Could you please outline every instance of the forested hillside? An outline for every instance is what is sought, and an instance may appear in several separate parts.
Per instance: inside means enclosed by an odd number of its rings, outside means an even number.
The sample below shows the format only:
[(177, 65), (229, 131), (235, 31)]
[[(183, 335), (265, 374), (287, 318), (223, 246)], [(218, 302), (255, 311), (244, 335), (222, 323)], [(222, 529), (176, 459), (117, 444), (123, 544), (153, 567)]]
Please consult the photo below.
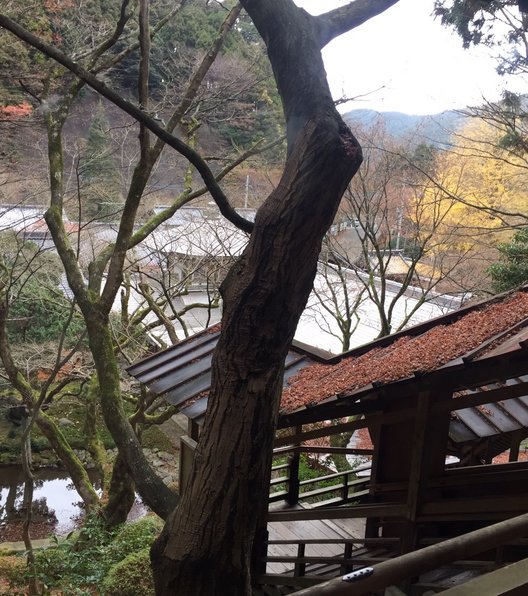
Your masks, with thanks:
[(428, 115), (415, 115), (397, 112), (381, 112), (365, 109), (353, 109), (344, 114), (344, 119), (352, 125), (359, 125), (363, 127), (383, 126), (386, 132), (391, 136), (402, 139), (411, 139), (417, 144), (421, 143), (436, 144), (447, 143), (464, 121), (464, 116), (461, 112), (449, 111)]
[[(205, 152), (214, 169), (221, 169), (229, 158), (250, 150), (255, 152), (268, 142), (279, 139), (283, 133), (280, 103), (259, 37), (247, 16), (240, 16), (236, 27), (227, 34), (220, 53), (204, 77), (202, 88), (196, 94), (179, 126), (179, 134), (191, 139), (193, 144)], [(3, 165), (8, 164), (12, 175), (0, 189), (0, 200), (9, 204), (21, 202), (46, 203), (45, 144), (41, 141), (47, 102), (53, 101), (48, 59), (19, 42), (5, 43), (7, 33), (0, 32), (0, 125), (7, 141), (2, 148)], [(96, 204), (86, 208), (86, 216), (92, 216), (101, 210), (97, 203), (110, 205), (119, 200), (131, 175), (132, 154), (128, 143), (134, 133), (130, 119), (111, 104), (97, 97), (92, 90), (86, 89), (74, 100), (71, 116), (65, 124), (65, 158), (67, 167), (78, 172), (78, 180), (91, 188), (87, 200)], [(183, 99), (189, 82), (204, 53), (212, 44), (226, 14), (225, 7), (212, 1), (204, 11), (200, 1), (184, 2), (182, 10), (172, 11), (170, 3), (158, 2), (152, 4), (152, 17), (162, 22), (159, 33), (152, 38), (152, 59), (148, 82), (152, 113), (158, 122), (165, 123), (170, 117), (172, 107)], [(79, 13), (72, 3), (44, 3), (29, 16), (22, 1), (12, 3), (14, 15), (31, 30), (56, 44), (64, 51), (83, 55), (85, 43), (95, 45), (102, 31), (110, 31), (117, 16), (115, 3), (91, 1)], [(279, 144), (230, 176), (226, 182), (234, 191), (235, 204), (249, 200), (250, 205), (258, 205), (269, 190), (282, 154)], [(135, 43), (127, 47), (124, 40), (114, 45), (105, 59), (108, 63), (117, 62), (105, 74), (114, 89), (132, 101), (137, 101), (137, 86), (139, 45)], [(186, 165), (171, 154), (161, 158), (149, 184), (149, 198), (143, 202), (142, 210), (157, 204), (167, 204), (185, 187)], [(101, 190), (111, 178), (113, 188), (107, 197)], [(89, 171), (103, 173), (98, 182)], [(77, 215), (75, 207), (68, 208), (70, 216)], [(112, 211), (107, 205), (102, 211)]]

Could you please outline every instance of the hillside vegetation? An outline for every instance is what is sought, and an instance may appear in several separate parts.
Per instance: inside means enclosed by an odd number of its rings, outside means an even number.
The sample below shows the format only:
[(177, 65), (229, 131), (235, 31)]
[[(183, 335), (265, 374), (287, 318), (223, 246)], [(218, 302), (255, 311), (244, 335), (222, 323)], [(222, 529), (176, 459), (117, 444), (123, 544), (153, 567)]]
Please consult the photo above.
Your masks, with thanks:
[(466, 117), (462, 113), (454, 111), (445, 111), (437, 114), (425, 115), (415, 115), (398, 112), (379, 112), (367, 109), (353, 109), (345, 114), (344, 118), (351, 126), (358, 125), (364, 128), (369, 128), (381, 125), (390, 136), (400, 140), (407, 139), (413, 140), (415, 144), (424, 143), (435, 145), (447, 143), (455, 132), (462, 126)]
[[(227, 35), (221, 52), (208, 71), (201, 89), (187, 109), (178, 134), (206, 154), (213, 169), (218, 171), (233, 157), (278, 138), (283, 134), (281, 106), (261, 42), (250, 20), (241, 15), (235, 28)], [(0, 79), (0, 124), (5, 142), (0, 151), (0, 183), (0, 202), (6, 204), (21, 202), (47, 204), (47, 162), (44, 123), (47, 105), (41, 98), (50, 91), (50, 62), (20, 42), (12, 42), (5, 31), (0, 31), (0, 61), (3, 75)], [(87, 88), (74, 103), (71, 116), (64, 127), (66, 168), (73, 174), (70, 194), (76, 194), (75, 182), (91, 187), (83, 200), (110, 206), (102, 209), (96, 205), (85, 210), (85, 217), (112, 211), (111, 204), (118, 204), (132, 175), (134, 126), (130, 118)], [(214, 2), (208, 3), (205, 11), (200, 0), (191, 0), (170, 17), (171, 4), (160, 1), (151, 4), (152, 19), (167, 19), (166, 23), (152, 39), (152, 55), (149, 82), (153, 113), (161, 124), (169, 120), (172, 108), (181, 101), (195, 70), (215, 38), (226, 14), (224, 6)], [(80, 13), (71, 3), (45, 3), (29, 15), (24, 2), (9, 3), (15, 17), (30, 29), (59, 44), (63, 51), (74, 53), (91, 37), (94, 45), (104, 29), (109, 31), (115, 20), (118, 3), (90, 0)], [(270, 151), (255, 157), (229, 176), (226, 183), (235, 205), (243, 203), (248, 175), (250, 179), (249, 202), (257, 205), (277, 181), (277, 168), (283, 159), (281, 146), (277, 145)], [(163, 154), (150, 181), (141, 208), (146, 213), (155, 204), (168, 204), (182, 191), (189, 175), (185, 160), (170, 150)], [(105, 75), (111, 80), (113, 88), (136, 103), (139, 49), (137, 45)], [(125, 47), (118, 42), (109, 58), (114, 59)], [(77, 208), (73, 205), (66, 210), (72, 219), (77, 219)], [(91, 172), (97, 172), (99, 180), (93, 185)], [(87, 39), (80, 39), (82, 30)], [(113, 188), (109, 194), (109, 180)]]

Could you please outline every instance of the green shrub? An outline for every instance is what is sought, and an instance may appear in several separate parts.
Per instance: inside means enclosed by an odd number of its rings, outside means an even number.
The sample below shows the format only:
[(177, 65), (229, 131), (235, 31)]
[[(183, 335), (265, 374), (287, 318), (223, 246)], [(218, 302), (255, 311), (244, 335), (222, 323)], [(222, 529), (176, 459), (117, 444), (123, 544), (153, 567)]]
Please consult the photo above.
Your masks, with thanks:
[(140, 551), (129, 554), (126, 558), (114, 565), (109, 571), (103, 582), (103, 586), (102, 593), (106, 596), (150, 596), (155, 594), (152, 574), (150, 566), (149, 549), (148, 547)]
[[(61, 594), (70, 595), (93, 594), (93, 588), (98, 589), (106, 575), (112, 576), (111, 582), (126, 582), (133, 571), (120, 567), (128, 558), (142, 551), (147, 551), (147, 567), (148, 565), (148, 549), (162, 528), (162, 521), (157, 516), (147, 516), (133, 523), (125, 524), (115, 532), (111, 533), (104, 529), (104, 520), (96, 515), (88, 517), (81, 531), (54, 546), (36, 553), (36, 567), (38, 579), (49, 589), (60, 589)], [(108, 592), (114, 594), (153, 594), (151, 587), (151, 576), (143, 568), (140, 574), (148, 577), (144, 587), (135, 578), (132, 584), (137, 592)]]
[[(26, 570), (25, 558), (11, 555), (5, 555), (0, 554), (0, 578), (5, 581), (8, 582), (12, 591), (9, 593), (14, 594), (15, 586), (20, 586), (20, 581)], [(0, 586), (0, 594), (2, 593)]]
[(148, 515), (132, 523), (124, 524), (117, 532), (107, 548), (107, 558), (111, 565), (116, 563), (132, 553), (142, 550), (151, 545), (160, 532), (163, 526), (162, 520), (158, 517), (153, 515)]
[(28, 278), (19, 290), (15, 300), (10, 304), (8, 327), (9, 336), (13, 343), (31, 342), (40, 343), (48, 341), (58, 340), (64, 330), (65, 325), (69, 322), (65, 335), (68, 342), (75, 342), (84, 329), (84, 324), (78, 310), (69, 321), (71, 305), (69, 301), (53, 287), (52, 282), (40, 279), (35, 272), (33, 277)]
[(20, 429), (12, 428), (8, 431), (7, 436), (7, 438), (10, 439), (14, 439), (18, 438), (21, 434), (21, 433)]
[(64, 579), (64, 584), (68, 583), (68, 577), (70, 574), (70, 552), (67, 544), (59, 546), (55, 546), (44, 549), (35, 553), (36, 555), (36, 571), (37, 577), (47, 588), (56, 586)]
[(79, 586), (97, 585), (103, 578), (110, 564), (106, 562), (106, 546), (111, 538), (111, 534), (104, 529), (103, 520), (94, 514), (88, 517), (81, 531), (53, 547), (41, 551), (36, 554), (36, 569), (38, 579), (49, 588), (61, 588), (61, 594), (88, 594), (91, 592), (80, 590)]
[(50, 449), (50, 445), (48, 441), (45, 437), (35, 436), (31, 436), (30, 440), (31, 444), (31, 450), (35, 453), (40, 453)]
[(20, 454), (20, 442), (18, 441), (9, 441), (11, 442), (7, 442), (4, 444), (0, 444), (0, 453), (5, 453), (9, 454), (18, 455)]

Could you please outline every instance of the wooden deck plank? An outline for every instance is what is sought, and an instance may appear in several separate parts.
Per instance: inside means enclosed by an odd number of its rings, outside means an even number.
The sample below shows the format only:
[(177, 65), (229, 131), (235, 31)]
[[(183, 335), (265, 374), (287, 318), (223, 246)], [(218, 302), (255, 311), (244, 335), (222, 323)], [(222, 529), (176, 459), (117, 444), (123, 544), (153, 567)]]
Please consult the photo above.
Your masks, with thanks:
[[(321, 520), (291, 520), (268, 523), (269, 540), (286, 540), (333, 539), (338, 540), (364, 537), (365, 521), (361, 519), (343, 519)], [(344, 551), (344, 544), (308, 544), (305, 548), (305, 557), (333, 557), (342, 555)], [(268, 555), (276, 557), (297, 556), (297, 546), (293, 544), (273, 544), (268, 546)], [(270, 574), (283, 573), (293, 569), (293, 565), (277, 562), (267, 563), (266, 573)]]
[[(318, 520), (308, 520), (310, 521), (288, 522), (282, 522), (283, 526), (276, 531), (281, 534), (285, 535), (287, 529), (289, 531), (291, 538), (298, 539), (338, 539), (343, 537), (328, 527), (325, 523)], [(333, 555), (338, 554), (343, 551), (343, 546), (339, 545), (307, 545), (306, 550), (317, 556)]]
[(363, 538), (365, 535), (365, 529), (366, 523), (364, 519), (358, 519), (351, 518), (347, 519), (342, 519), (324, 520), (324, 523), (334, 529), (345, 538)]
[[(268, 524), (269, 540), (286, 540), (297, 539), (297, 536), (288, 527), (283, 524), (277, 523), (279, 524)], [(268, 545), (268, 554), (274, 556), (292, 556), (297, 554), (297, 547), (294, 545)], [(282, 563), (267, 563), (266, 572), (273, 574), (281, 574), (293, 570), (293, 565)]]
[[(314, 521), (284, 522), (268, 523), (269, 540), (280, 540), (330, 538), (341, 538), (341, 536), (334, 532), (322, 522), (316, 520)], [(343, 552), (343, 545), (307, 545), (305, 553), (308, 556), (329, 556), (338, 555)], [(271, 556), (297, 556), (297, 549), (296, 545), (270, 545), (267, 553)], [(293, 569), (293, 564), (275, 563), (268, 563), (266, 569), (267, 573), (282, 573)]]

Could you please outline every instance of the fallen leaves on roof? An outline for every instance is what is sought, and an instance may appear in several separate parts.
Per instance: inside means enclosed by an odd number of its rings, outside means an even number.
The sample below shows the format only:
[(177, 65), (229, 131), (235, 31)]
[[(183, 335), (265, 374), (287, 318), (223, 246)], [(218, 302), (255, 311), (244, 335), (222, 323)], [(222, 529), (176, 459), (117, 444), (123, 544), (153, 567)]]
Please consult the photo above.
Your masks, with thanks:
[(528, 317), (528, 293), (520, 291), (499, 302), (493, 302), (462, 316), (451, 324), (436, 326), (417, 336), (403, 336), (385, 348), (375, 348), (357, 357), (352, 355), (335, 364), (323, 364), (317, 363), (303, 369), (289, 380), (289, 386), (283, 392), (281, 403), (281, 411), (286, 414), (304, 406), (316, 404), (328, 398), (346, 391), (353, 391), (374, 383), (386, 383), (406, 378), (413, 375), (432, 371), (478, 347), (486, 341)]
[(361, 428), (355, 430), (352, 436), (348, 446), (355, 449), (373, 449), (373, 445), (371, 437), (368, 428)]
[[(509, 463), (509, 459), (510, 449), (504, 452), (493, 458), (492, 463), (495, 464), (502, 464)], [(528, 461), (528, 453), (525, 451), (521, 451), (518, 455), (517, 461)]]

